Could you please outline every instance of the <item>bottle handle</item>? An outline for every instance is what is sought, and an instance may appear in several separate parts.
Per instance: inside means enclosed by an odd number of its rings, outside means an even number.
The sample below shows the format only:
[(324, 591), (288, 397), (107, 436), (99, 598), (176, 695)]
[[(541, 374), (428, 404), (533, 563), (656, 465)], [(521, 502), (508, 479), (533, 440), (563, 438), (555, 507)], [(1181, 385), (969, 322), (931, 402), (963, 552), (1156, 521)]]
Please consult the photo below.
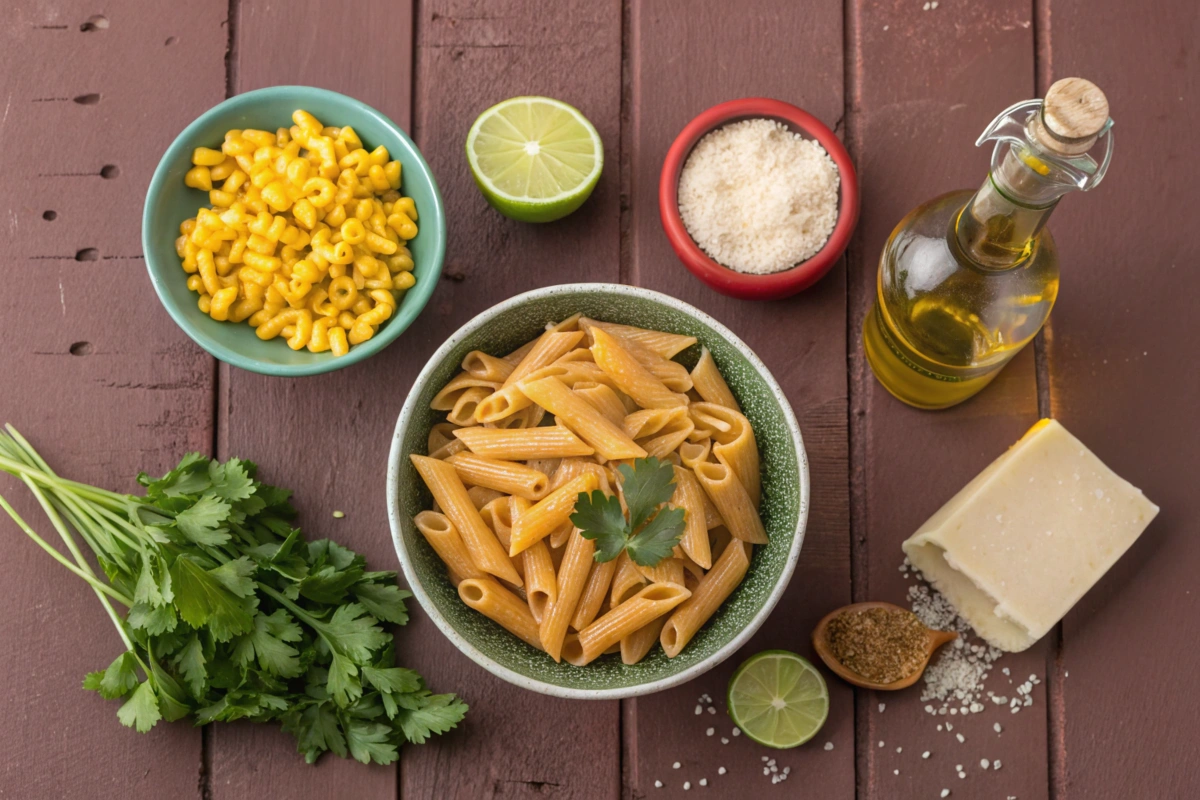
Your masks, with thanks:
[(976, 142), (977, 147), (989, 141), (995, 141), (992, 159), (992, 171), (998, 170), (1006, 151), (1004, 144), (1024, 150), (1035, 150), (1040, 161), (1049, 163), (1058, 168), (1055, 177), (1064, 184), (1081, 191), (1089, 191), (1100, 184), (1110, 164), (1114, 145), (1114, 138), (1111, 132), (1113, 121), (1110, 117), (1097, 135), (1097, 143), (1103, 141), (1104, 150), (1099, 163), (1088, 153), (1075, 156), (1064, 156), (1049, 152), (1037, 145), (1029, 126), (1041, 112), (1043, 101), (1038, 98), (1017, 103), (1004, 110), (986, 127)]

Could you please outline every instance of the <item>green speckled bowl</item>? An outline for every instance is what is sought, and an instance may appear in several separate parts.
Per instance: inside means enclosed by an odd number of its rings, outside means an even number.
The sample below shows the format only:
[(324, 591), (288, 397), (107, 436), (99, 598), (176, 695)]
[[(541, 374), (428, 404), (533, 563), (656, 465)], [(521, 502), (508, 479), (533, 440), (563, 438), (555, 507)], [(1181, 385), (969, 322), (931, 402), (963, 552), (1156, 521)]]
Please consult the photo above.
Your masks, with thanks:
[[(147, 269), (160, 301), (180, 328), (207, 352), (220, 360), (246, 370), (269, 375), (292, 377), (319, 374), (349, 366), (377, 353), (394, 341), (419, 315), (439, 281), (446, 247), (446, 225), (442, 199), (435, 179), (415, 144), (399, 126), (372, 107), (337, 92), (306, 86), (274, 86), (237, 95), (209, 109), (182, 131), (164, 154), (148, 187), (142, 221), (142, 243)], [(414, 262), (415, 286), (406, 291), (393, 315), (370, 340), (352, 347), (345, 356), (290, 349), (283, 338), (261, 341), (249, 325), (215, 321), (197, 308), (197, 295), (186, 287), (187, 276), (174, 247), (181, 222), (196, 215), (198, 207), (209, 205), (206, 193), (184, 186), (184, 175), (191, 166), (191, 153), (196, 146), (219, 147), (227, 130), (253, 128), (271, 130), (291, 125), (291, 112), (302, 107), (329, 126), (351, 125), (369, 149), (383, 144), (402, 165), (402, 192), (414, 199), (419, 215), (419, 234), (408, 243)]]
[[(613, 699), (652, 693), (694, 679), (737, 651), (761, 625), (785, 590), (801, 551), (809, 504), (809, 472), (801, 434), (788, 401), (765, 366), (736, 335), (706, 314), (674, 298), (641, 288), (609, 284), (570, 284), (535, 290), (500, 303), (468, 322), (440, 347), (417, 378), (398, 419), (391, 445), (387, 478), (389, 517), (395, 547), (407, 582), (427, 614), (461, 651), (488, 671), (518, 686), (555, 696), (585, 699)], [(414, 514), (431, 506), (431, 498), (407, 456), (426, 453), (428, 431), (445, 416), (428, 408), (432, 398), (459, 370), (464, 356), (474, 349), (501, 356), (540, 334), (547, 322), (558, 321), (578, 311), (601, 320), (695, 336), (708, 347), (757, 434), (763, 470), (762, 515), (771, 543), (756, 550), (747, 579), (678, 657), (669, 660), (658, 646), (640, 664), (625, 666), (617, 654), (605, 656), (583, 668), (555, 662), (463, 604), (448, 579), (445, 568), (412, 523)], [(690, 367), (699, 355), (698, 345), (677, 357)]]

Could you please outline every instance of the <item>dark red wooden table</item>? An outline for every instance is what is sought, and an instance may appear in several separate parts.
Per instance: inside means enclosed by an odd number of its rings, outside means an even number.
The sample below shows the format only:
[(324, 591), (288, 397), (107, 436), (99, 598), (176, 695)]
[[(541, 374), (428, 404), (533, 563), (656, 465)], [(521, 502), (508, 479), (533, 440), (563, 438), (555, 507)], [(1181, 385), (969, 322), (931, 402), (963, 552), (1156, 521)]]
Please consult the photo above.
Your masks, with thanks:
[[(500, 298), (540, 286), (584, 280), (640, 284), (694, 303), (731, 327), (757, 351), (785, 388), (802, 425), (813, 473), (813, 510), (799, 569), (782, 603), (746, 652), (778, 646), (808, 653), (807, 632), (825, 611), (854, 599), (904, 599), (899, 542), (1041, 415), (1054, 415), (1164, 509), (1138, 543), (1052, 634), (1031, 651), (1004, 659), (1014, 676), (1038, 675), (1034, 706), (1017, 715), (989, 712), (959, 723), (965, 744), (937, 730), (915, 691), (880, 697), (831, 681), (831, 717), (815, 744), (778, 755), (791, 777), (776, 787), (762, 774), (761, 749), (730, 733), (725, 715), (693, 715), (698, 695), (720, 697), (736, 659), (676, 690), (625, 702), (567, 702), (524, 692), (491, 677), (458, 653), (419, 612), (398, 638), (401, 660), (472, 705), (466, 724), (428, 745), (406, 748), (397, 768), (368, 767), (330, 757), (308, 768), (278, 727), (161, 725), (145, 736), (119, 726), (114, 705), (80, 689), (82, 674), (109, 663), (120, 647), (93, 595), (4, 521), (0, 524), (3, 678), (0, 705), (0, 797), (173, 798), (629, 798), (688, 797), (935, 798), (947, 787), (955, 798), (1191, 798), (1200, 793), (1200, 678), (1196, 670), (1200, 558), (1200, 373), (1194, 207), (1200, 176), (1194, 133), (1200, 125), (1200, 5), (1169, 0), (1144, 8), (1117, 0), (946, 0), (926, 11), (922, 0), (624, 0), (438, 0), (137, 2), (133, 0), (9, 0), (0, 47), (0, 417), (16, 424), (63, 474), (127, 491), (137, 470), (164, 471), (190, 449), (255, 459), (270, 478), (296, 489), (306, 531), (346, 542), (383, 569), (395, 565), (384, 509), (384, 465), (389, 433), (412, 378), (446, 335)], [(325, 378), (280, 381), (217, 364), (178, 330), (154, 298), (139, 248), (143, 192), (165, 146), (196, 115), (231, 94), (283, 82), (330, 87), (374, 105), (411, 131), (440, 181), (452, 229), (443, 279), (419, 322), (381, 356)], [(860, 324), (873, 296), (877, 254), (891, 227), (920, 200), (983, 180), (989, 156), (971, 143), (995, 113), (1069, 75), (1089, 77), (1106, 90), (1118, 123), (1116, 162), (1099, 191), (1069, 198), (1052, 221), (1064, 262), (1061, 298), (1045, 334), (978, 398), (951, 411), (925, 414), (900, 405), (874, 382), (860, 352)], [(862, 218), (847, 259), (813, 289), (787, 302), (732, 301), (703, 288), (672, 256), (655, 206), (658, 171), (670, 140), (692, 116), (720, 100), (766, 95), (802, 106), (838, 130), (859, 166)], [(488, 105), (515, 94), (550, 94), (582, 108), (606, 141), (606, 171), (594, 196), (575, 216), (545, 227), (511, 223), (487, 208), (467, 172), (462, 146), (470, 122)], [(36, 519), (21, 487), (6, 479), (0, 488)], [(1002, 760), (1000, 771), (979, 769), (980, 758)]]

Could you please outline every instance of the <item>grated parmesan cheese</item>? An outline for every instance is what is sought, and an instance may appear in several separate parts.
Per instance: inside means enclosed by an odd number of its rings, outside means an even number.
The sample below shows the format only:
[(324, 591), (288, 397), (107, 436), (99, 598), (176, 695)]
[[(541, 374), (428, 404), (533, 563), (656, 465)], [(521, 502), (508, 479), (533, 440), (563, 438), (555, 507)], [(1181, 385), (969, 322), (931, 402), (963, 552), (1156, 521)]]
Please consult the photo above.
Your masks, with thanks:
[(736, 271), (755, 274), (775, 273), (791, 268), (816, 254), (829, 238), (837, 221), (839, 178), (837, 167), (821, 145), (790, 131), (782, 122), (766, 119), (752, 119), (729, 124), (707, 134), (695, 146), (681, 171), (678, 188), (680, 216), (690, 236), (713, 260)]

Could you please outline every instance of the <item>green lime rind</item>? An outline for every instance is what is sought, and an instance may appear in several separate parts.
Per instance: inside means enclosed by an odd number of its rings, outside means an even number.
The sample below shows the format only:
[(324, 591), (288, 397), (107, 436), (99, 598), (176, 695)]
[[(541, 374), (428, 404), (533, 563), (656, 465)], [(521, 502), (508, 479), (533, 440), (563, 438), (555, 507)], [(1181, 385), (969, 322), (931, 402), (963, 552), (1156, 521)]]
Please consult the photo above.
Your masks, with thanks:
[[(517, 221), (540, 223), (561, 219), (578, 209), (591, 195), (603, 171), (603, 144), (594, 126), (573, 106), (551, 98), (523, 96), (508, 99), (489, 108), (478, 117), (468, 134), (465, 146), (469, 166), (476, 184), (489, 204), (502, 214)], [(537, 143), (536, 151), (531, 154), (522, 146)], [(536, 191), (528, 191), (533, 184)]]
[(807, 743), (820, 731), (828, 716), (829, 694), (824, 678), (812, 664), (797, 654), (782, 650), (768, 650), (750, 657), (737, 668), (729, 682), (727, 700), (729, 716), (744, 734), (759, 744), (776, 749), (788, 749)]

